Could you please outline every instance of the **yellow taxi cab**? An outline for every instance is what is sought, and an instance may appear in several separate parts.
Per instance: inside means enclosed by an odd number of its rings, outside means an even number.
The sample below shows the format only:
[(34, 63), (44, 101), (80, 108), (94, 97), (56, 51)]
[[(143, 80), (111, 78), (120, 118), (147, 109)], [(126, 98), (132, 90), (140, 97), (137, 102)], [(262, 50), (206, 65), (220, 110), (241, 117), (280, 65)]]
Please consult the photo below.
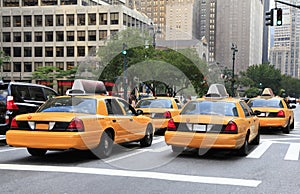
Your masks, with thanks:
[(259, 114), (260, 124), (261, 128), (270, 129), (279, 129), (288, 134), (292, 128), (293, 130), (294, 128), (294, 114), (293, 109), (297, 106), (293, 105), (289, 105), (284, 98), (277, 96), (275, 96), (270, 88), (265, 88), (262, 93), (262, 95), (251, 99), (248, 101), (248, 105), (254, 110), (257, 110), (261, 112), (260, 116)]
[(46, 102), (34, 113), (19, 115), (13, 119), (10, 130), (6, 133), (6, 140), (8, 145), (16, 147), (26, 147), (29, 153), (33, 156), (42, 156), (46, 154), (47, 150), (65, 150), (69, 149), (90, 150), (97, 156), (101, 158), (106, 158), (112, 153), (113, 144), (117, 144), (127, 142), (139, 141), (142, 148), (151, 146), (153, 138), (153, 127), (151, 123), (151, 119), (142, 115), (142, 111), (137, 111), (123, 99), (115, 97), (103, 95), (106, 91), (103, 82), (84, 80), (75, 80), (72, 90), (67, 91), (68, 95), (52, 98)]
[(154, 126), (155, 130), (155, 132), (162, 132), (164, 133), (167, 127), (169, 119), (179, 114), (180, 110), (181, 110), (182, 106), (180, 102), (177, 98), (164, 96), (161, 96), (157, 97), (151, 97), (142, 99), (136, 104), (135, 108), (143, 111), (144, 115), (150, 117)]
[(212, 84), (209, 89), (208, 92), (204, 97), (189, 101), (178, 115), (169, 120), (167, 130), (165, 133), (165, 141), (167, 145), (171, 145), (173, 152), (180, 152), (187, 148), (196, 148), (200, 150), (217, 149), (226, 149), (237, 150), (242, 155), (247, 155), (249, 151), (249, 143), (258, 144), (260, 140), (259, 121), (258, 117), (256, 115), (260, 112), (253, 112), (250, 107), (246, 104), (244, 100), (229, 97), (224, 86), (220, 84)]

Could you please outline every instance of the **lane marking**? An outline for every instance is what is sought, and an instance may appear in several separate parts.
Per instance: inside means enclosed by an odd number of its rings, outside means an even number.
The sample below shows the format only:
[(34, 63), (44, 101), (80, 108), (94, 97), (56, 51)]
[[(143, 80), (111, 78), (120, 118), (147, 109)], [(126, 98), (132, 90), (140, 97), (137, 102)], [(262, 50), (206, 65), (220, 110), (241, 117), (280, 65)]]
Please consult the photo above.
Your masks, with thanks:
[(5, 140), (6, 138), (6, 136), (4, 135), (0, 135), (0, 140)]
[(258, 147), (249, 154), (246, 158), (260, 158), (272, 144), (272, 142), (268, 141), (264, 141), (266, 142), (261, 143)]
[(211, 184), (228, 185), (237, 186), (252, 187), (256, 187), (263, 182), (259, 180), (242, 179), (232, 178), (210, 177), (203, 176), (187, 175), (155, 172), (139, 171), (120, 170), (112, 169), (92, 168), (80, 167), (55, 166), (47, 166), (29, 165), (7, 164), (0, 164), (0, 169), (4, 170), (27, 171), (48, 172), (71, 173), (88, 174), (110, 176), (114, 176), (127, 177), (138, 178), (153, 179), (169, 181), (173, 181), (194, 183)]
[(8, 149), (0, 150), (0, 153), (5, 152), (13, 151), (17, 150), (21, 150), (25, 148), (12, 148)]
[(162, 142), (166, 141), (165, 140), (164, 137), (160, 137), (153, 139), (152, 144), (156, 144)]
[(114, 158), (106, 160), (103, 160), (104, 162), (109, 163), (113, 162), (127, 158), (140, 154), (147, 151), (146, 149), (136, 149), (135, 148), (134, 153), (128, 154), (125, 153), (126, 155), (121, 156)]
[(297, 160), (299, 159), (300, 145), (299, 143), (291, 143), (287, 152), (285, 156), (284, 160)]

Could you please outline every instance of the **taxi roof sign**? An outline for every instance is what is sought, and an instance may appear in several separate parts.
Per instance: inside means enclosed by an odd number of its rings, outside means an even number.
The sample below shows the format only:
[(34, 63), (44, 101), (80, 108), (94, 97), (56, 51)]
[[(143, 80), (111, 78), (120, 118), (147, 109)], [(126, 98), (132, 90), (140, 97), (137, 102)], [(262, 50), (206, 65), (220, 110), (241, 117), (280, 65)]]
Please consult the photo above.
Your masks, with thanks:
[(206, 93), (205, 97), (221, 97), (225, 98), (229, 96), (229, 94), (228, 94), (226, 89), (224, 85), (220, 84), (212, 84), (209, 88), (207, 94)]
[(82, 79), (76, 79), (73, 84), (72, 89), (67, 91), (67, 95), (78, 95), (95, 94), (107, 94), (107, 91), (105, 86), (103, 82), (101, 81), (90, 80)]
[(275, 96), (271, 88), (265, 88), (262, 93), (262, 96), (273, 96), (274, 97)]

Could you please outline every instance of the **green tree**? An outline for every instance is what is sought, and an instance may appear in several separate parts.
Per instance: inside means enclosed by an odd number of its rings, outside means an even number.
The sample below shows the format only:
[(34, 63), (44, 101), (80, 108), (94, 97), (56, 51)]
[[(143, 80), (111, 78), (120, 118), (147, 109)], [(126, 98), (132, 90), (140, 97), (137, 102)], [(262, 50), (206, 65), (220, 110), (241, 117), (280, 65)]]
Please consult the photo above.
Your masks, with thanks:
[(10, 61), (10, 56), (6, 55), (6, 53), (2, 50), (0, 50), (0, 64), (1, 74), (0, 72), (1, 76), (0, 74), (0, 80), (2, 80), (3, 76), (3, 63), (6, 62)]

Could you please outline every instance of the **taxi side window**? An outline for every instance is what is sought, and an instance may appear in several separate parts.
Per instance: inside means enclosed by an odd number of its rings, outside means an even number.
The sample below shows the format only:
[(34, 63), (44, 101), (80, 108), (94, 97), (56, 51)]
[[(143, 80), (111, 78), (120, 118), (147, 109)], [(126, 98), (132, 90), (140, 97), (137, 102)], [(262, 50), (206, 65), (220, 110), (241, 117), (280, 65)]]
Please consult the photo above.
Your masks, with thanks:
[(250, 117), (251, 115), (250, 111), (251, 112), (246, 106), (247, 106), (244, 102), (240, 102), (240, 104), (244, 113), (245, 117)]
[(179, 110), (180, 109), (182, 108), (180, 101), (177, 99), (175, 99), (176, 104)]
[(123, 111), (122, 110), (122, 109), (118, 103), (115, 99), (106, 99), (105, 101), (107, 109), (108, 114), (111, 115), (124, 115)]
[(118, 101), (119, 101), (122, 107), (125, 111), (126, 115), (135, 115), (135, 111), (133, 107), (128, 103), (124, 100), (119, 99)]

